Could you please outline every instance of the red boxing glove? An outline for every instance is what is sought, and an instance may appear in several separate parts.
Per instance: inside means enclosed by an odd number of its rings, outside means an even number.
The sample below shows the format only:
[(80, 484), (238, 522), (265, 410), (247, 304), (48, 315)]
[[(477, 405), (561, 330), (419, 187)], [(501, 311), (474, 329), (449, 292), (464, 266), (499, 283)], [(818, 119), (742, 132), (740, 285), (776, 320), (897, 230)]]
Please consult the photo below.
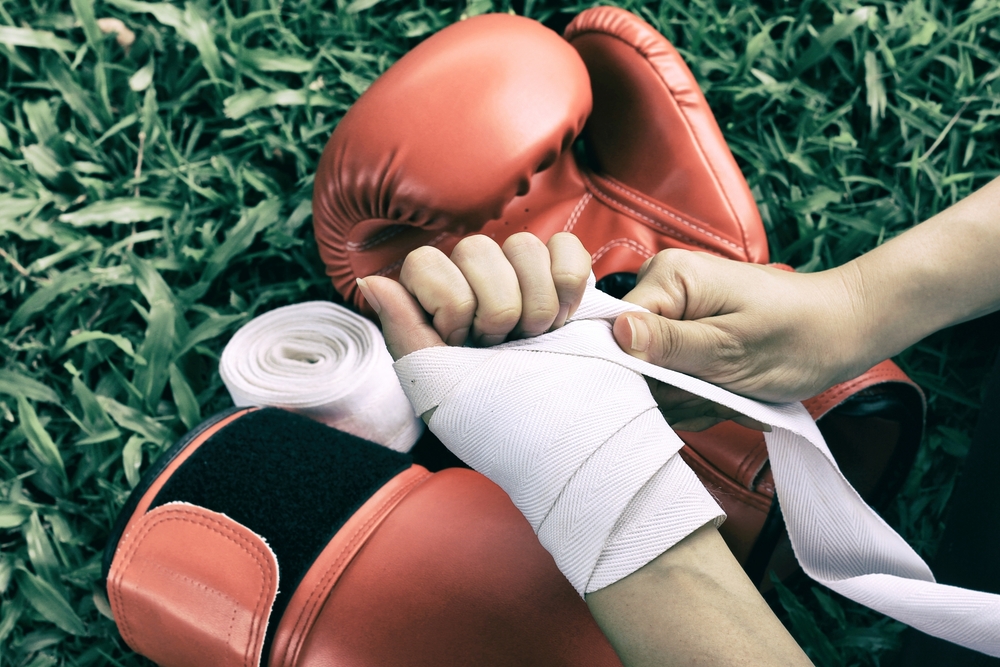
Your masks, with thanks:
[[(650, 26), (625, 10), (603, 7), (584, 12), (568, 27), (565, 40), (533, 20), (503, 14), (483, 15), (449, 27), (415, 48), (377, 80), (346, 114), (325, 148), (316, 176), (313, 205), (316, 237), (330, 277), (348, 301), (364, 306), (354, 278), (375, 274), (395, 277), (407, 252), (422, 245), (436, 245), (447, 254), (463, 236), (479, 231), (502, 243), (509, 235), (526, 229), (545, 241), (557, 231), (572, 231), (592, 253), (597, 279), (616, 272), (636, 272), (645, 259), (668, 247), (691, 248), (745, 261), (767, 262), (767, 241), (754, 201), (692, 74), (673, 47)], [(570, 148), (586, 123), (585, 148), (599, 167), (593, 170), (579, 162)]]
[(120, 514), (105, 554), (103, 569), (114, 617), (125, 643), (163, 667), (316, 667), (322, 664), (355, 667), (471, 665), (510, 667), (523, 665), (621, 667), (621, 663), (581, 599), (537, 540), (529, 524), (502, 490), (480, 474), (460, 468), (431, 473), (402, 454), (282, 410), (243, 408), (210, 419), (162, 455), (143, 477)]

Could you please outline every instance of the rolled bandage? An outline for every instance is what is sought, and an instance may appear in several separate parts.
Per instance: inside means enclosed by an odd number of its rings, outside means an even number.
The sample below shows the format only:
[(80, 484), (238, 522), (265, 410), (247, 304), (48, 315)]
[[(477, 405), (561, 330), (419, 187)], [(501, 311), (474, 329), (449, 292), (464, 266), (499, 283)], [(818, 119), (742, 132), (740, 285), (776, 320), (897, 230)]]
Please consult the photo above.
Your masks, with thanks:
[(429, 425), (442, 442), (467, 463), (500, 485), (530, 522), (564, 574), (581, 594), (600, 589), (635, 571), (720, 512), (676, 452), (681, 444), (657, 410), (642, 375), (648, 376), (733, 409), (773, 428), (765, 437), (776, 489), (793, 549), (806, 574), (843, 595), (934, 636), (995, 656), (1000, 656), (1000, 596), (936, 584), (927, 565), (860, 497), (844, 478), (812, 419), (801, 404), (771, 405), (741, 397), (697, 379), (637, 360), (619, 349), (610, 328), (618, 314), (637, 308), (596, 291), (592, 279), (579, 310), (564, 327), (548, 334), (487, 349), (433, 347), (414, 352), (396, 362), (396, 372), (418, 415), (435, 408)]
[(284, 408), (341, 430), (401, 452), (409, 451), (422, 433), (423, 422), (415, 417), (393, 371), (392, 362), (381, 333), (370, 321), (338, 305), (317, 301), (282, 307), (255, 318), (238, 330), (224, 349), (220, 362), (220, 374), (236, 406), (268, 406)]

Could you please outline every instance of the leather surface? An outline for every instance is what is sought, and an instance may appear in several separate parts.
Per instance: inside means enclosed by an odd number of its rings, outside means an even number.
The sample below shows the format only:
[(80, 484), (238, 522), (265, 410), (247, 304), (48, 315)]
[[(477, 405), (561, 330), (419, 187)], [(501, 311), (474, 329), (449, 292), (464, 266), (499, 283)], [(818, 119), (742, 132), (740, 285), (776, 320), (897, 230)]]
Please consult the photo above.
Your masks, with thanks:
[(530, 189), (532, 176), (550, 166), (579, 133), (590, 110), (591, 98), (585, 67), (570, 45), (536, 21), (503, 14), (490, 14), (457, 23), (424, 41), (381, 76), (345, 115), (327, 145), (317, 170), (314, 199), (314, 221), (321, 254), (337, 289), (354, 300), (354, 277), (371, 274), (402, 259), (409, 250), (433, 241), (442, 232), (459, 237), (502, 215), (505, 205)]
[(272, 667), (298, 664), (303, 643), (312, 631), (323, 604), (345, 569), (382, 522), (413, 489), (431, 477), (431, 473), (422, 467), (415, 465), (391, 479), (366, 501), (339, 530), (323, 549), (299, 583), (277, 627), (268, 664)]
[[(391, 479), (361, 505), (321, 551), (297, 587), (278, 624), (268, 661), (260, 663), (260, 654), (278, 584), (279, 566), (263, 538), (223, 514), (186, 503), (170, 503), (147, 511), (149, 503), (139, 503), (117, 547), (107, 580), (109, 597), (119, 630), (129, 646), (164, 667), (291, 665), (564, 665), (620, 666), (620, 662), (581, 599), (539, 543), (529, 525), (502, 490), (477, 472), (454, 468), (434, 475), (416, 464)], [(142, 495), (155, 495), (206, 440), (248, 411), (241, 411), (194, 435)]]
[(889, 383), (902, 385), (912, 390), (918, 394), (923, 405), (925, 399), (922, 392), (916, 384), (891, 360), (881, 362), (856, 378), (834, 386), (813, 398), (802, 401), (815, 420), (819, 420), (831, 410), (842, 403), (853, 395), (880, 384)]
[(538, 542), (529, 525), (502, 490), (477, 472), (461, 469), (450, 469), (437, 473), (410, 492), (382, 522), (339, 577), (302, 646), (296, 662), (283, 664), (303, 667), (424, 666), (620, 666), (620, 662), (579, 597)]
[(217, 667), (255, 667), (259, 664), (266, 626), (278, 585), (278, 562), (262, 538), (224, 515), (188, 504), (166, 504), (141, 516), (123, 537), (108, 578), (109, 601), (122, 637), (130, 647), (163, 667), (190, 667), (198, 665)]
[(695, 226), (709, 239), (731, 241), (717, 249), (709, 242), (712, 251), (736, 259), (764, 263), (768, 260), (767, 241), (755, 202), (694, 76), (674, 47), (651, 26), (626, 10), (603, 6), (579, 14), (567, 28), (564, 36), (582, 56), (590, 76), (595, 106), (583, 134), (598, 160), (600, 175), (612, 178), (655, 202), (665, 204), (691, 224), (689, 230), (696, 241), (705, 243)]
[[(435, 245), (447, 254), (462, 237), (478, 231), (501, 243), (514, 232), (530, 231), (544, 240), (559, 231), (573, 231), (592, 254), (596, 277), (622, 271), (635, 272), (646, 258), (667, 247), (684, 247), (742, 260), (767, 261), (767, 243), (756, 205), (693, 76), (671, 45), (637, 16), (620, 9), (605, 7), (586, 11), (567, 29), (568, 42), (531, 19), (499, 14), (475, 17), (442, 30), (398, 61), (357, 101), (335, 130), (321, 158), (314, 187), (314, 224), (321, 255), (335, 286), (345, 298), (368, 312), (354, 280), (372, 274), (395, 277), (407, 252), (421, 245)], [(587, 122), (584, 139), (601, 164), (596, 171), (579, 163), (569, 147)]]

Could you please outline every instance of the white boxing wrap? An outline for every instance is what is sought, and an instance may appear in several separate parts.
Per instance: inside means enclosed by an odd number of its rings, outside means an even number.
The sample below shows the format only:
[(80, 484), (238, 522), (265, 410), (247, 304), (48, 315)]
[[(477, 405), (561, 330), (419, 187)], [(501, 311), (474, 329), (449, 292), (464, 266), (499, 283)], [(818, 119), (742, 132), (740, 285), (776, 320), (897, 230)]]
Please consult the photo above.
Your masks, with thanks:
[(682, 444), (660, 415), (643, 379), (643, 374), (735, 410), (772, 428), (765, 436), (777, 493), (793, 548), (805, 573), (834, 591), (927, 633), (991, 655), (1000, 657), (1000, 596), (936, 584), (928, 566), (860, 497), (843, 476), (812, 419), (801, 404), (770, 405), (738, 396), (706, 382), (635, 359), (619, 349), (610, 328), (619, 313), (639, 309), (595, 290), (592, 277), (582, 304), (568, 324), (555, 332), (486, 349), (430, 346), (396, 361), (397, 374), (418, 415), (436, 407), (428, 425), (457, 456), (501, 486), (527, 518), (563, 573), (581, 594), (595, 591), (635, 571), (700, 526), (719, 518), (722, 512), (676, 453)]
[(285, 408), (357, 436), (401, 452), (409, 451), (423, 431), (423, 422), (414, 416), (411, 407), (398, 383), (381, 333), (370, 321), (338, 305), (316, 301), (278, 308), (254, 319), (239, 329), (224, 349), (219, 366), (220, 374), (236, 406), (268, 406)]

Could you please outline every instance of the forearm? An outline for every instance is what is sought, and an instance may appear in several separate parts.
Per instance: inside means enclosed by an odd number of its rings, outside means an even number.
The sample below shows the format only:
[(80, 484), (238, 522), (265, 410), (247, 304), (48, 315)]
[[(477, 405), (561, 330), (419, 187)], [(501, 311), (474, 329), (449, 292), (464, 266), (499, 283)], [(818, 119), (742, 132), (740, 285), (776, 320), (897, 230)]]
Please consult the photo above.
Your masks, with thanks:
[(1000, 309), (1000, 179), (996, 179), (957, 204), (881, 246), (836, 270), (850, 287), (856, 299), (855, 309), (861, 322), (859, 342), (873, 363), (895, 354), (937, 330)]
[(594, 617), (618, 653), (625, 667), (677, 665), (774, 665), (791, 666), (812, 664), (771, 611), (737, 563), (714, 527), (706, 526), (693, 533), (647, 565), (620, 581), (587, 596), (586, 600)]

